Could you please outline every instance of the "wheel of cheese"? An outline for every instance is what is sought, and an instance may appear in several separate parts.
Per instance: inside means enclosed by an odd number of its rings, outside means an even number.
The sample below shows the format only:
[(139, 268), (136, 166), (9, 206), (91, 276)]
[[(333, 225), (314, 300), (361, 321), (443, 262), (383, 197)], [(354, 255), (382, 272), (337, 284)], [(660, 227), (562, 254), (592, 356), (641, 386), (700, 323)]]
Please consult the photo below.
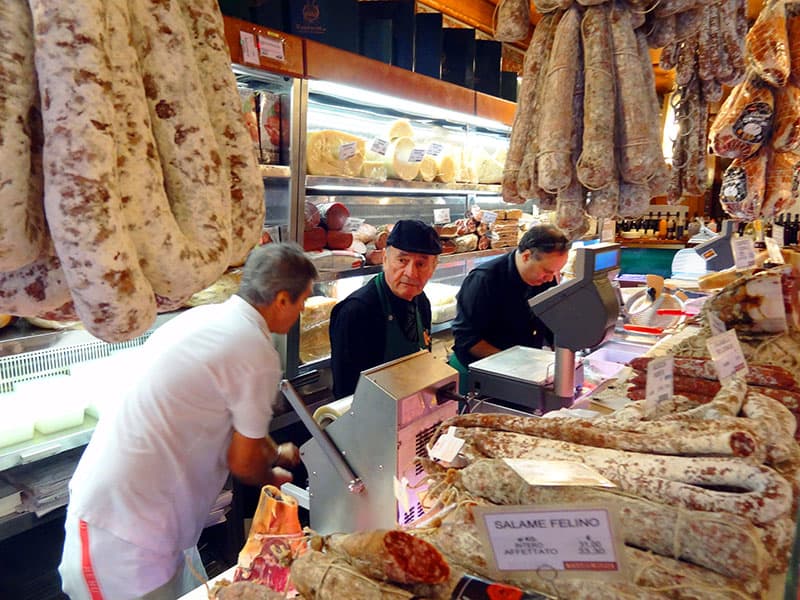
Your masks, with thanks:
[(435, 158), (426, 154), (419, 164), (419, 172), (417, 178), (429, 183), (434, 180), (437, 174), (437, 164)]
[(387, 135), (391, 142), (397, 138), (404, 137), (414, 138), (414, 134), (413, 129), (410, 123), (407, 119), (399, 119), (392, 122), (389, 127)]
[(411, 153), (415, 147), (413, 140), (409, 137), (399, 137), (390, 144), (385, 159), (388, 177), (410, 181), (416, 177), (419, 172), (420, 166), (420, 162), (412, 163), (408, 162)]
[(456, 166), (453, 157), (449, 155), (442, 155), (437, 162), (436, 180), (445, 183), (451, 183), (455, 181), (456, 177)]
[(307, 171), (310, 175), (333, 176), (359, 176), (365, 157), (365, 142), (362, 138), (344, 132), (333, 130), (310, 131), (307, 140)]

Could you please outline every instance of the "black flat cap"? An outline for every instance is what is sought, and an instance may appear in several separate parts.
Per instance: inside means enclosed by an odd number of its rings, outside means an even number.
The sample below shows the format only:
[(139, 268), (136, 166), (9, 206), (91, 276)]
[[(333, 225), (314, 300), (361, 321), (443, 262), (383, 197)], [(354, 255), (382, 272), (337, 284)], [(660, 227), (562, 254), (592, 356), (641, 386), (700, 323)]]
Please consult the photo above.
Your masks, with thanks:
[(438, 234), (432, 227), (419, 220), (399, 220), (394, 225), (387, 239), (387, 245), (408, 252), (432, 255), (437, 255), (441, 253), (442, 249)]

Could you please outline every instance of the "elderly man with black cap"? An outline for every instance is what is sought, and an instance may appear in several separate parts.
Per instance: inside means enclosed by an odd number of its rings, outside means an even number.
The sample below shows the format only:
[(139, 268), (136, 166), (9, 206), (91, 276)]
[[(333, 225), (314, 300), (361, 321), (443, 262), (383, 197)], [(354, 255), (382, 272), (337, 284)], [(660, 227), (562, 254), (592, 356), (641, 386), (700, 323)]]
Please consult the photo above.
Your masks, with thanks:
[(418, 220), (400, 220), (394, 226), (388, 238), (382, 273), (354, 292), (334, 307), (330, 321), (331, 355), (334, 397), (339, 398), (352, 394), (362, 371), (423, 349), (431, 349), (431, 305), (423, 290), (436, 268), (441, 246), (438, 235), (432, 227)]

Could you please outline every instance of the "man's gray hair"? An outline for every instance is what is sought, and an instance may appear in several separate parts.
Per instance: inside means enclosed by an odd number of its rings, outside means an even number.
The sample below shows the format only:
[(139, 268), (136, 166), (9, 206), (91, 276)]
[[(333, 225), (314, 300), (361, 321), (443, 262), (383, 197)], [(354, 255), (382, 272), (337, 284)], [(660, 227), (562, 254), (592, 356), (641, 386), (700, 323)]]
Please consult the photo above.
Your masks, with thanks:
[(294, 303), (307, 289), (309, 284), (317, 278), (317, 271), (315, 266), (305, 255), (301, 247), (295, 243), (272, 243), (257, 247), (250, 252), (245, 263), (238, 295), (254, 306), (267, 306), (272, 303), (280, 291), (286, 291)]

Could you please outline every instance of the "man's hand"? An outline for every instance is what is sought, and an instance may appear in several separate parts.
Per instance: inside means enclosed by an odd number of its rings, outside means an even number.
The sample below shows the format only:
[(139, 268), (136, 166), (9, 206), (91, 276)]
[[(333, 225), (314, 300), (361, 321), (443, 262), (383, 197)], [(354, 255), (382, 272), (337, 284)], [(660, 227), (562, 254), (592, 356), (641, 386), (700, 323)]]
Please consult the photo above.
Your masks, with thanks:
[(293, 443), (287, 442), (279, 445), (277, 449), (277, 453), (275, 461), (275, 466), (289, 468), (293, 468), (300, 464), (300, 456), (299, 449)]

